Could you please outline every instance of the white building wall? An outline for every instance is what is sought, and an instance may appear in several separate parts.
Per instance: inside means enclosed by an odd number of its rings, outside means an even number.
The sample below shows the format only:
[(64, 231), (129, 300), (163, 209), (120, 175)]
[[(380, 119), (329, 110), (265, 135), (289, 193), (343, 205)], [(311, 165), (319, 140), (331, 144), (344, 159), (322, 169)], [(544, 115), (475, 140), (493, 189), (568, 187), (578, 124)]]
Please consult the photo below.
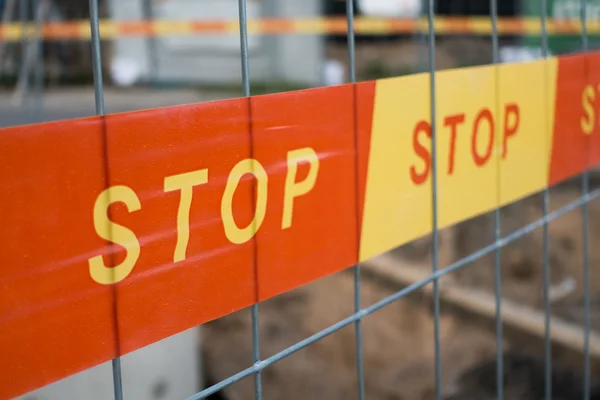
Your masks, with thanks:
[[(154, 80), (166, 82), (186, 82), (220, 84), (237, 84), (241, 83), (240, 46), (239, 34), (235, 33), (213, 35), (163, 36), (155, 39), (155, 61)], [(324, 39), (318, 35), (289, 35), (267, 36), (251, 34), (249, 38), (249, 48), (251, 76), (254, 81), (281, 80), (313, 86), (319, 84), (324, 50)], [(225, 20), (236, 21), (238, 17), (238, 0), (154, 0), (153, 5), (154, 18), (173, 20)], [(320, 0), (248, 0), (247, 11), (249, 19), (258, 19), (268, 13), (287, 18), (315, 17), (321, 14)], [(149, 48), (147, 38), (120, 38), (113, 42), (113, 59), (128, 60), (137, 64), (142, 80), (148, 80), (151, 72)], [(116, 20), (139, 20), (143, 18), (143, 0), (109, 0), (111, 17)]]
[[(277, 49), (276, 53), (278, 57), (279, 74), (282, 79), (294, 82), (304, 82), (315, 86), (321, 83), (322, 79), (325, 56), (325, 41), (323, 35), (308, 35), (281, 35), (277, 37)], [(277, 3), (277, 13), (282, 16), (289, 18), (314, 18), (323, 14), (321, 1), (317, 0), (279, 0)]]

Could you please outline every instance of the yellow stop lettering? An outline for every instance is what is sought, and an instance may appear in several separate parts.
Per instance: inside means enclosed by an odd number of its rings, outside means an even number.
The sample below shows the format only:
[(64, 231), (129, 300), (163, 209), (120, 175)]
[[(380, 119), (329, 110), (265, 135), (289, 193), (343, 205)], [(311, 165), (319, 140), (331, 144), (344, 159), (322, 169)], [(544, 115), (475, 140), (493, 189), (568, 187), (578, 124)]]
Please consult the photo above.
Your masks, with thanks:
[[(221, 201), (220, 213), (225, 235), (231, 243), (242, 244), (252, 239), (260, 228), (266, 216), (268, 196), (268, 176), (265, 169), (257, 159), (249, 158), (237, 163), (229, 173)], [(125, 259), (118, 265), (113, 266), (105, 262), (103, 254), (89, 258), (89, 272), (93, 280), (101, 284), (108, 285), (122, 281), (132, 272), (141, 254), (140, 244), (135, 233), (128, 228), (112, 221), (108, 212), (111, 204), (119, 202), (124, 203), (130, 213), (141, 209), (141, 203), (137, 195), (130, 187), (119, 185), (104, 190), (96, 199), (93, 210), (94, 228), (99, 237), (123, 247), (127, 252)], [(314, 189), (320, 168), (318, 155), (314, 149), (308, 147), (289, 151), (287, 155), (287, 170), (283, 194), (283, 212), (281, 226), (282, 230), (291, 228), (293, 219), (294, 203), (299, 197), (307, 195)], [(195, 187), (209, 183), (209, 172), (207, 168), (193, 171), (165, 177), (163, 189), (165, 193), (179, 192), (179, 204), (176, 219), (177, 239), (173, 254), (173, 262), (177, 263), (185, 260), (190, 239), (190, 215)], [(240, 227), (234, 219), (233, 210), (233, 198), (243, 177), (248, 174), (253, 175), (256, 181), (253, 205), (253, 219), (247, 226)], [(297, 178), (300, 164), (308, 164), (308, 172), (304, 178)]]
[[(288, 152), (287, 161), (288, 169), (285, 182), (283, 215), (282, 220), (282, 230), (291, 227), (292, 223), (294, 199), (308, 193), (314, 188), (318, 174), (319, 166), (319, 159), (314, 149), (307, 147), (308, 148), (299, 149)], [(298, 165), (303, 162), (309, 163), (309, 171), (306, 177), (301, 181), (296, 181)]]
[(584, 89), (582, 93), (582, 105), (584, 112), (584, 116), (582, 116), (580, 122), (582, 131), (587, 135), (592, 134), (595, 124), (595, 120), (596, 116), (593, 104), (596, 98), (596, 93), (592, 85), (587, 85)]
[(177, 241), (174, 253), (173, 261), (177, 262), (185, 260), (186, 256), (186, 252), (189, 240), (189, 219), (194, 187), (208, 182), (208, 169), (204, 169), (177, 175), (166, 177), (164, 181), (164, 192), (180, 191), (180, 201), (177, 216)]
[(141, 205), (140, 200), (132, 189), (126, 186), (114, 186), (105, 190), (98, 196), (94, 206), (93, 215), (94, 226), (97, 234), (102, 238), (113, 243), (123, 246), (127, 251), (127, 255), (121, 264), (114, 266), (107, 266), (104, 262), (102, 254), (89, 259), (89, 271), (93, 280), (101, 284), (107, 285), (116, 283), (127, 277), (133, 269), (140, 255), (140, 245), (136, 236), (131, 230), (110, 220), (108, 213), (108, 209), (111, 204), (117, 202), (123, 202), (130, 212), (141, 210)]
[[(232, 243), (239, 244), (245, 243), (253, 237), (261, 226), (266, 214), (268, 179), (265, 169), (256, 159), (245, 159), (236, 164), (230, 173), (222, 199), (221, 206), (221, 216), (226, 236)], [(253, 174), (257, 181), (257, 186), (254, 215), (253, 219), (246, 227), (240, 228), (235, 221), (233, 214), (233, 196), (238, 186), (241, 179), (246, 174)]]

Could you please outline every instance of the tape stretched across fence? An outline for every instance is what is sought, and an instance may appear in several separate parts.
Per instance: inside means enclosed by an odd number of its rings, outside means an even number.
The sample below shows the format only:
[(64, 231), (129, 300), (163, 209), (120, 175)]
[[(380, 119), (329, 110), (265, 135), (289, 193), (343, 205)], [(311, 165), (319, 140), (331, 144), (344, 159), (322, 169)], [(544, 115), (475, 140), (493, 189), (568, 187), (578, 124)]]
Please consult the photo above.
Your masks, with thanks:
[[(0, 273), (0, 397), (5, 400), (183, 331), (285, 292), (427, 234), (432, 227), (429, 75), (422, 74), (348, 85), (229, 100), (2, 129), (0, 133), (0, 174), (3, 258)], [(446, 227), (529, 195), (600, 163), (600, 52), (524, 63), (450, 70), (437, 73), (437, 129), (440, 227)]]
[[(240, 24), (235, 20), (202, 20), (192, 21), (170, 20), (141, 21), (137, 20), (125, 21), (102, 20), (100, 24), (101, 38), (108, 39), (130, 36), (154, 36), (208, 34), (238, 34)], [(333, 17), (329, 18), (295, 19), (273, 19), (249, 20), (248, 29), (250, 34), (347, 34), (347, 22), (345, 18)], [(388, 19), (361, 17), (355, 20), (355, 31), (360, 34), (381, 35), (414, 33), (427, 30), (427, 19)], [(489, 35), (493, 32), (490, 18), (482, 17), (438, 17), (435, 21), (436, 32), (440, 34), (464, 34)], [(88, 40), (91, 36), (88, 20), (71, 22), (43, 24), (40, 35), (47, 40)], [(497, 22), (498, 32), (505, 35), (541, 34), (541, 26), (539, 18), (499, 18)], [(12, 42), (21, 40), (23, 36), (32, 37), (36, 35), (35, 25), (29, 24), (10, 23), (0, 26), (0, 40)], [(581, 33), (581, 23), (577, 20), (560, 20), (548, 19), (547, 29), (549, 34), (577, 35)], [(592, 34), (600, 34), (600, 22), (589, 21), (587, 25), (587, 33)]]

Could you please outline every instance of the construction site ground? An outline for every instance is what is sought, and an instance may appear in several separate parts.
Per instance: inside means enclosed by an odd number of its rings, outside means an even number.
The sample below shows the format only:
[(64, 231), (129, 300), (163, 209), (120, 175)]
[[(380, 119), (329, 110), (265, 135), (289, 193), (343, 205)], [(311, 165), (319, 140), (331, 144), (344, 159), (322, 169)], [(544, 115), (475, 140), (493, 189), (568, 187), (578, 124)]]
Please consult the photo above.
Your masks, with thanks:
[[(363, 342), (365, 385), (369, 399), (432, 399), (434, 392), (434, 343), (432, 304), (422, 290), (419, 295), (397, 301), (363, 319)], [(262, 376), (265, 399), (357, 399), (355, 326), (350, 325), (264, 370)], [(353, 314), (354, 278), (351, 269), (322, 279), (260, 305), (260, 333), (261, 355), (265, 359)], [(583, 258), (581, 211), (577, 209), (550, 223), (550, 269), (553, 286), (558, 288), (569, 279), (575, 280), (574, 290), (553, 301), (554, 320), (563, 319), (579, 324), (583, 322), (582, 289)], [(495, 359), (496, 344), (494, 330), (451, 312), (445, 312), (443, 306), (440, 330), (444, 381), (446, 388), (466, 369)], [(223, 379), (252, 365), (251, 313), (248, 309), (205, 325), (203, 335), (207, 372), (212, 382)], [(543, 250), (542, 229), (537, 229), (502, 250), (502, 293), (507, 300), (542, 310)], [(485, 215), (442, 232), (442, 268), (447, 267), (452, 261), (493, 243), (493, 215)], [(441, 290), (450, 284), (494, 293), (493, 252), (441, 280)], [(600, 201), (590, 202), (589, 228), (592, 305), (592, 323), (598, 328), (598, 309), (600, 248), (596, 245), (600, 237)], [(502, 213), (503, 232), (511, 232), (541, 217), (541, 196), (535, 196)], [(362, 306), (368, 306), (401, 289), (399, 285), (373, 278), (365, 266), (361, 288)], [(405, 264), (430, 269), (430, 240), (425, 239), (419, 243), (396, 250), (394, 256)], [(580, 194), (578, 187), (566, 185), (551, 191), (551, 206), (555, 209), (577, 199)], [(247, 379), (233, 385), (225, 392), (229, 399), (242, 399), (252, 395), (253, 379)], [(527, 345), (506, 339), (504, 347), (530, 353)], [(576, 374), (575, 366), (562, 366)], [(496, 389), (492, 379), (491, 389)]]
[[(431, 284), (413, 294), (363, 318), (363, 360), (366, 396), (369, 400), (426, 400), (435, 397), (434, 331)], [(454, 308), (442, 302), (440, 328), (443, 387), (446, 399), (495, 399), (495, 363), (496, 345), (494, 309), (489, 312), (477, 311), (477, 292), (490, 300), (494, 295), (494, 251), (439, 280), (442, 297), (448, 288), (457, 288), (470, 312), (462, 313), (454, 295)], [(500, 253), (502, 294), (508, 316), (527, 310), (536, 318), (506, 328), (503, 345), (510, 352), (505, 359), (506, 396), (512, 400), (543, 398), (543, 229), (538, 228), (503, 248)], [(583, 337), (583, 249), (581, 208), (576, 209), (549, 223), (549, 259), (551, 283), (552, 321), (559, 336), (566, 331), (563, 347), (553, 344), (555, 367), (555, 398), (574, 399), (581, 394), (582, 343), (569, 343)], [(355, 326), (351, 324), (266, 368), (261, 375), (264, 399), (358, 399)], [(325, 278), (260, 304), (260, 352), (263, 360), (351, 315), (354, 311), (354, 281), (353, 268)], [(220, 381), (252, 365), (251, 310), (243, 310), (204, 326), (202, 337), (208, 383)], [(431, 237), (426, 237), (392, 251), (386, 257), (393, 263), (382, 269), (367, 263), (362, 266), (361, 305), (367, 307), (405, 287), (408, 283), (394, 277), (395, 271), (411, 270), (414, 277), (431, 274)], [(444, 268), (464, 257), (494, 243), (494, 216), (491, 212), (442, 231), (440, 235), (440, 268)], [(383, 64), (383, 71), (400, 71), (415, 65), (415, 41), (357, 48), (358, 72), (368, 71), (371, 59)], [(589, 238), (593, 327), (600, 331), (600, 204), (599, 200), (589, 203)], [(475, 41), (471, 48), (449, 40), (438, 52), (438, 68), (488, 63), (491, 59), (491, 51), (485, 42)], [(542, 194), (536, 194), (501, 210), (501, 234), (507, 235), (542, 217)], [(579, 177), (550, 190), (550, 210), (556, 210), (578, 199), (581, 194)], [(220, 395), (231, 400), (245, 399), (253, 397), (254, 381), (249, 377), (222, 390)], [(347, 54), (341, 44), (329, 47), (329, 56), (343, 63)], [(462, 48), (464, 55), (460, 61), (451, 56)], [(599, 377), (595, 367), (592, 378)]]

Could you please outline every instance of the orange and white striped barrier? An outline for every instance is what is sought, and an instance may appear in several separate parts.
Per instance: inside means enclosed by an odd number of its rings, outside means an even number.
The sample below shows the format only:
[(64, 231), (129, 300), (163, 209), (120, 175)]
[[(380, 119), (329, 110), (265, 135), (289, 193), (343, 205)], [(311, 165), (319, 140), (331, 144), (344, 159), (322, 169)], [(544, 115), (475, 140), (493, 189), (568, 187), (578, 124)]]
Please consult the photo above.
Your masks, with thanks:
[(439, 227), (447, 227), (533, 194), (600, 163), (600, 52), (530, 62), (449, 70), (437, 73), (437, 120), (430, 121), (429, 75), (423, 74), (323, 88), (0, 129), (0, 201), (2, 257), (0, 272), (0, 373), (0, 399), (11, 398), (188, 329), (291, 290), (430, 233), (432, 225), (432, 123), (437, 127)]
[[(146, 36), (238, 34), (239, 26), (237, 20), (219, 20), (213, 21), (203, 20), (191, 21), (157, 20), (152, 22), (138, 21), (120, 21), (102, 20), (100, 24), (101, 37), (108, 40), (126, 36)], [(297, 19), (272, 19), (250, 20), (248, 26), (249, 34), (343, 34), (347, 33), (346, 18), (329, 18)], [(428, 30), (427, 19), (383, 19), (360, 17), (355, 20), (355, 31), (360, 34), (381, 35), (411, 33)], [(492, 33), (491, 18), (477, 17), (462, 18), (450, 17), (437, 17), (435, 23), (436, 32), (440, 34), (463, 34), (488, 35)], [(59, 23), (49, 23), (42, 26), (40, 35), (47, 40), (86, 40), (91, 37), (89, 24), (87, 20), (73, 22)], [(539, 18), (500, 18), (497, 25), (499, 33), (504, 35), (541, 34), (541, 26)], [(34, 25), (22, 25), (16, 22), (0, 26), (0, 40), (9, 41), (17, 41), (24, 37), (32, 37), (37, 33)], [(549, 19), (547, 24), (548, 34), (576, 35), (582, 33), (579, 21), (562, 21)], [(587, 28), (589, 34), (600, 34), (600, 22), (590, 22)]]

